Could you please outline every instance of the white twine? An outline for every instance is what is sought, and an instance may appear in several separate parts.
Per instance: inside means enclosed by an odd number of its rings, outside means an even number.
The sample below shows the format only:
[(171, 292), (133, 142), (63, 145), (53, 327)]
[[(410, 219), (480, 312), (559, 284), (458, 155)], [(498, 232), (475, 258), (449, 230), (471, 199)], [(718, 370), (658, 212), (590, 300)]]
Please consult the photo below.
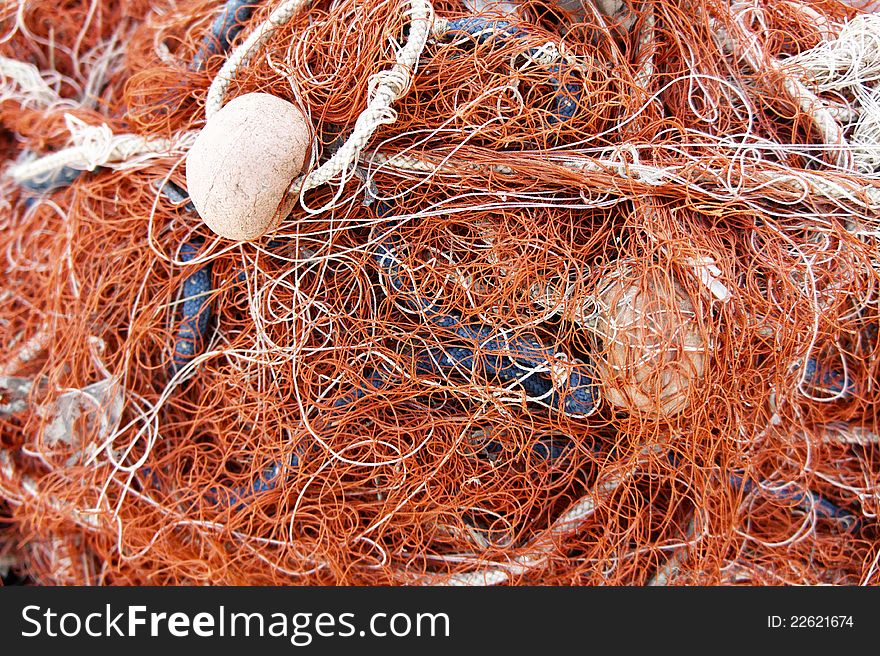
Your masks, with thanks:
[(818, 433), (822, 442), (828, 443), (845, 444), (854, 444), (862, 446), (876, 445), (880, 444), (880, 435), (867, 428), (843, 422), (832, 422), (818, 428)]
[[(723, 50), (741, 58), (752, 71), (763, 74), (779, 74), (782, 78), (782, 89), (790, 101), (812, 120), (814, 126), (821, 136), (823, 143), (830, 148), (834, 155), (834, 165), (843, 170), (852, 170), (854, 164), (851, 150), (845, 138), (844, 133), (834, 114), (821, 99), (777, 60), (766, 55), (758, 37), (745, 26), (742, 16), (735, 15), (730, 28), (738, 34), (734, 37), (714, 19), (710, 17), (709, 22), (716, 40)], [(753, 11), (755, 7), (732, 5), (731, 12), (737, 9)]]
[(48, 107), (58, 104), (61, 100), (60, 96), (50, 87), (37, 67), (32, 64), (5, 57), (0, 57), (0, 99), (11, 98), (16, 98), (24, 108), (31, 103), (39, 106)]
[(809, 50), (795, 55), (780, 66), (793, 78), (797, 77), (821, 93), (843, 94), (854, 98), (854, 110), (858, 117), (850, 138), (854, 165), (860, 172), (869, 173), (880, 171), (880, 93), (877, 86), (880, 76), (880, 15), (869, 14), (858, 16), (843, 25), (836, 39), (826, 41)]
[(850, 139), (856, 166), (860, 172), (868, 174), (880, 171), (880, 85), (868, 93), (857, 95), (861, 108), (861, 114), (855, 125)]
[[(871, 213), (880, 212), (880, 186), (860, 185), (849, 178), (825, 171), (777, 170), (745, 170), (702, 167), (696, 179), (688, 179), (682, 166), (658, 166), (634, 162), (626, 163), (615, 150), (605, 157), (569, 156), (552, 162), (577, 173), (614, 175), (622, 180), (656, 186), (671, 184), (685, 185), (697, 191), (711, 189), (713, 196), (719, 196), (719, 190), (724, 191), (724, 198), (741, 199), (750, 188), (775, 191), (790, 199), (804, 198), (810, 195), (818, 195), (833, 201), (851, 203)], [(415, 173), (460, 175), (462, 169), (483, 169), (506, 175), (522, 174), (503, 164), (481, 167), (470, 162), (458, 162), (448, 158), (441, 166), (413, 156), (373, 152), (364, 159), (366, 164), (392, 168)], [(612, 181), (602, 188), (605, 192), (620, 193), (620, 185)]]
[(287, 23), (302, 10), (309, 5), (310, 0), (284, 0), (270, 15), (266, 20), (255, 28), (241, 44), (232, 51), (212, 82), (206, 100), (206, 116), (208, 120), (222, 108), (224, 98), (231, 83), (235, 78), (239, 69), (248, 63), (258, 49), (265, 44), (275, 31)]
[(696, 515), (691, 517), (685, 532), (684, 542), (679, 548), (675, 549), (663, 567), (659, 568), (651, 580), (647, 583), (648, 587), (660, 587), (669, 585), (672, 580), (678, 573), (682, 562), (688, 557), (690, 548), (694, 542), (694, 537), (696, 529)]
[(92, 171), (99, 167), (107, 167), (119, 170), (130, 168), (152, 159), (164, 157), (185, 152), (195, 139), (196, 132), (185, 132), (173, 139), (157, 138), (148, 138), (132, 134), (114, 134), (107, 124), (92, 126), (67, 113), (65, 117), (67, 127), (71, 134), (71, 146), (40, 158), (9, 167), (7, 173), (17, 184), (36, 183), (49, 179), (65, 168), (86, 171)]
[(396, 53), (396, 63), (390, 70), (377, 73), (369, 81), (369, 102), (367, 108), (359, 115), (351, 135), (329, 160), (306, 176), (295, 181), (290, 189), (291, 194), (302, 194), (341, 175), (343, 182), (355, 172), (360, 155), (380, 125), (395, 123), (397, 115), (391, 105), (408, 92), (413, 76), (432, 30), (434, 19), (434, 9), (428, 0), (408, 0), (409, 9), (403, 13), (409, 20), (409, 36), (403, 47)]
[(29, 378), (0, 375), (0, 391), (10, 399), (5, 403), (0, 403), (0, 415), (10, 415), (22, 412), (28, 408), (28, 402), (27, 400), (33, 386), (33, 381)]
[[(341, 175), (343, 182), (354, 173), (360, 155), (379, 126), (396, 122), (397, 115), (391, 105), (409, 91), (412, 78), (431, 31), (434, 20), (434, 9), (428, 0), (406, 0), (402, 14), (409, 19), (409, 35), (406, 42), (396, 54), (396, 64), (389, 70), (380, 72), (369, 79), (369, 104), (357, 119), (352, 133), (328, 161), (310, 173), (295, 180), (289, 190), (291, 196), (296, 197)], [(288, 0), (277, 7), (230, 55), (212, 82), (206, 101), (206, 117), (209, 121), (222, 107), (225, 95), (240, 68), (246, 64), (277, 29), (288, 22), (309, 4), (309, 0)]]
[[(635, 468), (611, 477), (595, 486), (591, 493), (583, 497), (555, 521), (546, 532), (533, 540), (528, 546), (524, 555), (514, 558), (510, 563), (495, 563), (496, 568), (455, 574), (440, 582), (439, 585), (455, 587), (470, 586), (485, 586), (498, 585), (506, 582), (514, 575), (526, 573), (530, 570), (541, 565), (555, 551), (555, 539), (574, 534), (592, 517), (599, 505), (603, 501), (631, 476)], [(425, 581), (437, 585), (437, 581)]]
[[(114, 135), (108, 125), (91, 126), (68, 113), (64, 118), (71, 135), (71, 144), (68, 148), (37, 158), (32, 157), (9, 168), (6, 175), (16, 183), (37, 186), (53, 180), (66, 169), (91, 171), (101, 166), (111, 166), (118, 169), (133, 166), (144, 160), (169, 155), (186, 148), (193, 138), (185, 134), (172, 140), (160, 139), (150, 139), (130, 134)], [(15, 99), (23, 108), (31, 104), (47, 109), (74, 105), (73, 101), (62, 98), (47, 81), (50, 77), (32, 64), (5, 57), (0, 57), (0, 99)], [(90, 80), (90, 84), (98, 85), (100, 76)], [(54, 71), (50, 74), (55, 77), (55, 85), (61, 77)], [(103, 73), (107, 63), (94, 69)]]
[(40, 330), (24, 344), (20, 347), (13, 357), (7, 362), (0, 365), (0, 377), (13, 376), (25, 365), (44, 352), (48, 346), (53, 335), (47, 330)]
[[(76, 525), (89, 530), (94, 530), (100, 528), (101, 524), (96, 515), (79, 509), (69, 503), (60, 500), (41, 491), (37, 482), (34, 478), (17, 470), (14, 460), (10, 451), (0, 447), (0, 489), (3, 493), (6, 500), (17, 505), (24, 503), (25, 498), (29, 497), (35, 501), (43, 503), (54, 510), (68, 516)], [(5, 488), (4, 482), (8, 482), (10, 486)]]
[(842, 91), (880, 81), (880, 15), (858, 15), (843, 25), (836, 39), (821, 42), (813, 48), (797, 54), (785, 60), (781, 65), (784, 70), (805, 80), (815, 87), (818, 92)]

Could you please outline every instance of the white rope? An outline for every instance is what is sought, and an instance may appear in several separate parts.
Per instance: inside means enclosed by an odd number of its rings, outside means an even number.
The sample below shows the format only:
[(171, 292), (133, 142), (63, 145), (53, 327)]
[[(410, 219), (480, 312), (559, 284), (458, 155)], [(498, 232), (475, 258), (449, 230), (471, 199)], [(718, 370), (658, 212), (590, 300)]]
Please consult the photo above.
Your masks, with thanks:
[[(80, 527), (90, 530), (100, 528), (101, 524), (96, 514), (81, 510), (67, 502), (63, 502), (54, 497), (42, 492), (36, 480), (29, 475), (18, 472), (11, 451), (0, 447), (0, 490), (9, 502), (19, 505), (24, 503), (26, 497), (30, 497), (33, 501), (43, 503), (55, 511), (65, 515)], [(8, 483), (9, 487), (5, 487), (4, 483)]]
[(0, 365), (0, 377), (14, 376), (18, 371), (22, 367), (44, 352), (48, 346), (53, 335), (47, 330), (40, 330), (23, 345), (18, 350), (12, 358), (7, 362)]
[(856, 166), (861, 172), (868, 174), (880, 171), (880, 85), (866, 94), (858, 94), (861, 107), (861, 114), (854, 128), (850, 139)]
[(265, 21), (255, 28), (241, 44), (230, 54), (222, 67), (213, 80), (208, 92), (206, 100), (206, 117), (209, 121), (222, 107), (226, 93), (231, 83), (235, 78), (239, 69), (248, 63), (254, 54), (272, 35), (277, 29), (287, 23), (302, 10), (309, 5), (310, 0), (284, 0), (270, 15)]
[[(852, 152), (844, 136), (843, 129), (837, 121), (834, 114), (818, 96), (805, 86), (803, 82), (782, 66), (779, 61), (766, 55), (757, 36), (745, 27), (735, 16), (731, 28), (738, 32), (736, 38), (732, 37), (726, 28), (721, 26), (716, 20), (708, 18), (716, 40), (722, 49), (742, 59), (753, 72), (761, 74), (778, 74), (782, 79), (782, 89), (790, 101), (798, 107), (805, 115), (809, 116), (820, 135), (824, 144), (831, 147), (834, 157), (834, 165), (843, 170), (851, 170), (853, 166)], [(750, 10), (755, 9), (749, 5)]]
[(33, 386), (33, 381), (29, 378), (0, 375), (0, 392), (9, 399), (7, 403), (0, 403), (0, 416), (16, 414), (22, 412), (28, 408), (28, 398)]
[[(108, 125), (91, 126), (72, 115), (66, 113), (65, 120), (71, 135), (71, 146), (60, 151), (37, 158), (31, 158), (10, 167), (6, 173), (15, 183), (39, 186), (53, 181), (66, 170), (81, 170), (90, 171), (102, 166), (111, 165), (115, 168), (124, 168), (135, 165), (143, 160), (180, 152), (191, 143), (192, 138), (185, 135), (174, 140), (150, 139), (131, 134), (114, 135)], [(32, 64), (0, 56), (0, 99), (14, 99), (23, 107), (31, 103), (47, 109), (73, 104), (68, 100), (62, 99), (46, 80), (46, 76)]]
[[(405, 0), (403, 15), (409, 21), (409, 34), (406, 42), (396, 55), (396, 63), (390, 70), (379, 72), (369, 80), (369, 104), (357, 119), (352, 133), (328, 161), (307, 175), (298, 177), (289, 188), (290, 195), (296, 197), (341, 175), (345, 177), (352, 175), (360, 154), (380, 126), (394, 122), (397, 116), (391, 105), (409, 90), (413, 74), (430, 35), (434, 19), (433, 7), (428, 0)], [(209, 121), (222, 107), (225, 94), (238, 71), (272, 35), (277, 29), (285, 24), (309, 4), (309, 0), (286, 0), (231, 53), (209, 88), (206, 103), (206, 117)]]
[(818, 430), (821, 441), (826, 443), (847, 444), (855, 444), (863, 446), (880, 444), (880, 436), (871, 430), (864, 427), (849, 424), (845, 422), (834, 422), (820, 427)]
[(696, 516), (694, 515), (690, 520), (686, 529), (684, 539), (684, 543), (674, 551), (663, 567), (659, 568), (651, 580), (647, 583), (648, 587), (656, 587), (667, 586), (679, 571), (681, 563), (688, 557), (689, 549), (692, 545), (696, 527)]
[(436, 583), (440, 585), (455, 587), (470, 586), (487, 586), (505, 583), (511, 576), (525, 573), (544, 562), (555, 550), (555, 539), (576, 533), (585, 522), (590, 519), (598, 507), (600, 501), (604, 500), (633, 474), (633, 469), (611, 477), (596, 485), (590, 494), (583, 497), (555, 521), (546, 532), (539, 536), (528, 546), (526, 554), (515, 558), (509, 563), (497, 563), (494, 569), (481, 570), (456, 574)]
[(87, 171), (92, 171), (101, 166), (107, 166), (118, 170), (132, 167), (151, 159), (185, 152), (195, 139), (196, 133), (192, 132), (183, 133), (174, 139), (148, 138), (131, 134), (114, 135), (108, 125), (91, 126), (71, 115), (65, 115), (67, 126), (71, 134), (71, 146), (51, 154), (10, 167), (7, 173), (17, 184), (36, 183), (50, 179), (64, 168)]
[(291, 194), (302, 194), (341, 175), (345, 178), (353, 174), (360, 155), (377, 129), (382, 125), (394, 123), (397, 116), (391, 105), (408, 92), (415, 71), (432, 30), (434, 19), (433, 7), (428, 0), (406, 0), (409, 7), (403, 14), (409, 21), (409, 34), (406, 42), (396, 55), (396, 63), (390, 70), (377, 73), (369, 81), (369, 102), (367, 108), (359, 115), (351, 135), (329, 160), (306, 176), (295, 181), (289, 190)]
[(641, 64), (637, 70), (635, 76), (635, 81), (638, 86), (649, 92), (650, 92), (650, 86), (654, 76), (654, 52), (657, 46), (655, 31), (656, 23), (655, 7), (649, 4), (645, 10), (647, 12), (645, 16), (643, 25), (640, 31), (638, 39), (638, 55), (641, 60)]
[[(682, 166), (663, 167), (635, 162), (628, 163), (616, 154), (605, 157), (570, 156), (553, 162), (575, 172), (586, 174), (602, 174), (616, 176), (622, 180), (657, 186), (669, 184), (686, 185), (699, 192), (698, 185), (710, 190), (716, 195), (726, 191), (726, 196), (734, 200), (743, 197), (750, 187), (763, 190), (760, 195), (766, 195), (766, 190), (776, 191), (792, 201), (813, 194), (835, 201), (848, 202), (870, 213), (880, 212), (880, 187), (856, 184), (851, 178), (824, 171), (778, 170), (748, 170), (701, 167), (694, 178), (687, 178)], [(439, 173), (453, 175), (461, 173), (462, 168), (476, 169), (481, 167), (472, 163), (448, 159), (440, 166), (416, 157), (375, 152), (365, 157), (364, 164), (384, 166), (410, 172), (434, 174)], [(524, 174), (502, 164), (481, 168), (505, 175)], [(603, 192), (620, 193), (620, 186), (613, 181), (601, 188)], [(602, 179), (593, 181), (598, 185), (602, 183)]]
[(467, 162), (461, 162), (453, 160), (449, 160), (439, 165), (417, 157), (398, 153), (391, 154), (379, 151), (375, 151), (364, 158), (365, 164), (381, 167), (385, 167), (407, 171), (434, 174), (439, 174), (459, 175), (462, 169), (473, 170), (487, 170), (497, 173), (508, 175), (513, 175), (515, 170), (503, 164), (488, 166)]
[(872, 173), (880, 170), (880, 89), (877, 85), (880, 80), (880, 15), (860, 15), (843, 25), (836, 38), (819, 44), (815, 47), (794, 56), (785, 62), (783, 67), (792, 77), (796, 76), (820, 92), (833, 92), (852, 97), (854, 109), (858, 117), (850, 138), (855, 166), (861, 172)]

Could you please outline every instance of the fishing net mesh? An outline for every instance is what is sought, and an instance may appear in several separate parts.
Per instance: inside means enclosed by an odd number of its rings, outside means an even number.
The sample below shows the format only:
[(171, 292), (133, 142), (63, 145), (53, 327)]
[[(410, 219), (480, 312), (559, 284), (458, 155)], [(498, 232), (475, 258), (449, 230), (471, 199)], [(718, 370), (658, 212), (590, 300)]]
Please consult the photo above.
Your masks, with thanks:
[[(348, 173), (308, 192), (272, 234), (244, 244), (216, 237), (188, 208), (159, 191), (168, 181), (186, 189), (180, 151), (100, 168), (40, 194), (3, 177), (0, 240), (5, 280), (0, 294), (0, 561), (39, 584), (844, 584), (877, 583), (880, 452), (877, 435), (878, 309), (876, 128), (880, 24), (871, 14), (833, 0), (522, 2), (513, 6), (443, 0), (432, 5), (438, 20), (483, 16), (490, 32), (451, 30), (430, 37), (406, 92)], [(174, 139), (204, 125), (207, 92), (225, 57), (218, 49), (199, 69), (189, 65), (221, 8), (218, 2), (155, 0), (23, 0), (0, 9), (0, 55), (38, 68), (45, 87), (29, 87), (4, 72), (0, 103), (4, 167), (67, 147), (75, 121), (150, 138)], [(310, 167), (326, 159), (351, 130), (410, 31), (408, 14), (399, 0), (317, 0), (284, 23), (236, 74), (225, 98), (260, 91), (289, 100), (305, 111), (315, 128)], [(555, 356), (546, 376), (558, 383), (576, 366), (589, 365), (601, 397), (587, 417), (562, 412), (529, 398), (522, 385), (484, 375), (492, 346), (456, 368), (424, 367), (424, 355), (455, 345), (459, 334), (412, 305), (413, 293), (433, 310), (506, 337), (536, 339)], [(194, 270), (210, 263), (211, 328), (188, 368), (173, 369), (183, 284)], [(376, 260), (377, 247), (393, 234), (409, 287), (392, 284)], [(234, 46), (275, 7), (259, 3)], [(202, 243), (195, 261), (182, 257), (182, 243)]]

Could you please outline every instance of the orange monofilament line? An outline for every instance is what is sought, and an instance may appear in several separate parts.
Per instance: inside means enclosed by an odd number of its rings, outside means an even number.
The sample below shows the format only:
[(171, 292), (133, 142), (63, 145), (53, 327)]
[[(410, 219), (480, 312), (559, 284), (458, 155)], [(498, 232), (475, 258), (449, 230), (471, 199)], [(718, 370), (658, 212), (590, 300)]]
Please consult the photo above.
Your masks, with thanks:
[[(0, 556), (12, 555), (15, 571), (39, 584), (399, 584), (489, 581), (510, 584), (877, 584), (878, 442), (878, 284), (875, 219), (864, 198), (773, 183), (824, 175), (842, 185), (877, 188), (876, 175), (830, 169), (818, 129), (772, 74), (746, 66), (717, 35), (739, 24), (760, 37), (766, 66), (827, 39), (813, 20), (818, 13), (834, 25), (855, 13), (834, 1), (769, 0), (748, 16), (714, 0), (628, 3), (617, 17), (532, 0), (508, 20), (523, 36), (483, 39), (458, 32), (429, 40), (408, 92), (394, 106), (395, 120), (377, 130), (353, 178), (310, 191), (274, 233), (254, 242), (234, 243), (215, 236), (196, 215), (156, 190), (168, 181), (185, 188), (185, 168), (178, 155), (83, 173), (68, 186), (39, 193), (2, 181), (0, 248), (5, 283), (0, 291)], [(36, 65), (64, 102), (42, 108), (3, 88), (4, 165), (69, 145), (65, 113), (116, 132), (168, 138), (203, 126), (205, 98), (224, 55), (209, 57), (202, 71), (188, 67), (221, 3), (148, 1), (117, 4), (82, 1), (53, 5), (54, 30), (39, 18), (49, 4), (31, 1), (23, 14), (2, 13), (0, 55)], [(282, 27), (237, 74), (226, 99), (254, 91), (274, 94), (301, 106), (315, 127), (315, 163), (330, 157), (371, 99), (371, 78), (392, 66), (407, 25), (396, 0), (319, 0)], [(493, 358), (515, 359), (514, 346), (529, 338), (553, 355), (539, 374), (560, 388), (572, 367), (590, 366), (602, 399), (587, 418), (546, 409), (518, 383), (485, 374)], [(172, 375), (184, 280), (209, 262), (211, 326), (188, 370)], [(396, 285), (376, 254), (389, 235), (398, 240), (401, 275), (412, 287)], [(427, 354), (471, 348), (473, 364), (457, 369), (427, 366)], [(494, 340), (468, 341), (436, 315), (484, 329)], [(468, 16), (466, 4), (445, 0), (433, 10), (450, 21)], [(243, 34), (269, 15), (274, 3), (259, 4)], [(576, 100), (571, 117), (560, 114), (565, 93)], [(180, 257), (186, 243), (197, 245), (193, 264)]]

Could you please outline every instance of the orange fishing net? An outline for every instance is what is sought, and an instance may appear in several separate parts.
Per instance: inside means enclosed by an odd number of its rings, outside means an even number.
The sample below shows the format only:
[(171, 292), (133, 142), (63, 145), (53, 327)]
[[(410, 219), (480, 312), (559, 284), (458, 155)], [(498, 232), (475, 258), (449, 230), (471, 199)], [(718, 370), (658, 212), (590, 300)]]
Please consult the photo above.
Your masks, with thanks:
[[(5, 174), (0, 214), (4, 283), (0, 292), (0, 566), (40, 584), (876, 584), (880, 491), (877, 215), (880, 181), (870, 148), (880, 56), (880, 22), (837, 0), (625, 0), (500, 3), (442, 0), (432, 10), (449, 28), (432, 33), (406, 91), (348, 176), (307, 192), (279, 228), (261, 240), (237, 244), (214, 235), (187, 206), (181, 151), (69, 171), (53, 184), (20, 184)], [(0, 55), (39, 70), (43, 86), (4, 69), (0, 106), (4, 167), (60, 151), (83, 125), (169, 141), (204, 124), (204, 99), (228, 52), (211, 31), (222, 2), (160, 0), (23, 0), (0, 10)], [(316, 0), (275, 32), (236, 75), (225, 97), (263, 91), (297, 103), (316, 127), (311, 166), (326, 160), (352, 130), (411, 28), (400, 0)], [(275, 7), (256, 2), (231, 38), (234, 49)], [(567, 405), (579, 382), (589, 379), (592, 403)]]

